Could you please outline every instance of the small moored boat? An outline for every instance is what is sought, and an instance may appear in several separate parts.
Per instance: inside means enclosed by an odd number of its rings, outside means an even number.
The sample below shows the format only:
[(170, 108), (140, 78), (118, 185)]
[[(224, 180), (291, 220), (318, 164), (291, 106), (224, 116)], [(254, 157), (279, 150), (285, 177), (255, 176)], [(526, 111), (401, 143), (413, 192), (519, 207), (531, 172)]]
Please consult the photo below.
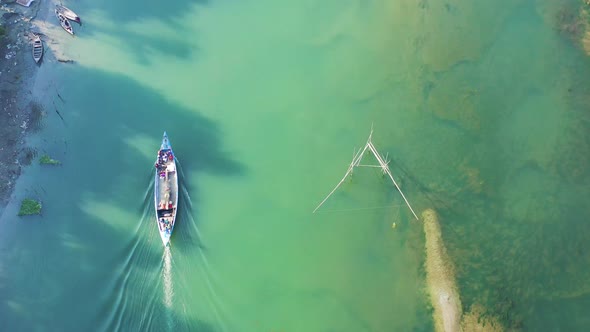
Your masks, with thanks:
[(79, 16), (74, 12), (70, 9), (62, 5), (56, 4), (56, 8), (64, 17), (81, 25), (81, 20)]
[(176, 169), (176, 161), (166, 132), (164, 132), (162, 142), (160, 147), (155, 165), (156, 168), (154, 192), (154, 199), (156, 214), (156, 221), (159, 232), (164, 245), (165, 246), (169, 244), (171, 234), (174, 228), (178, 204), (178, 177)]
[(70, 23), (67, 18), (63, 15), (56, 9), (55, 8), (55, 13), (60, 22), (61, 27), (66, 31), (72, 35), (74, 35), (73, 29)]
[(38, 35), (34, 35), (33, 40), (33, 47), (32, 54), (35, 61), (37, 63), (40, 61), (43, 55), (43, 44), (39, 36)]

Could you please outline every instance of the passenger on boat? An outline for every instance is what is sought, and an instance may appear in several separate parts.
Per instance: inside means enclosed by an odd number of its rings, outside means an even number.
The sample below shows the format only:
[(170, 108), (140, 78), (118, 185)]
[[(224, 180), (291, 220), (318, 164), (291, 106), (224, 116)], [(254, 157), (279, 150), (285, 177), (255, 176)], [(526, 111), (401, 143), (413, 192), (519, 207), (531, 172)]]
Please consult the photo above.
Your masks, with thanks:
[(167, 158), (162, 150), (159, 150), (157, 160), (155, 164), (155, 168), (159, 171), (161, 171), (163, 167), (167, 160)]

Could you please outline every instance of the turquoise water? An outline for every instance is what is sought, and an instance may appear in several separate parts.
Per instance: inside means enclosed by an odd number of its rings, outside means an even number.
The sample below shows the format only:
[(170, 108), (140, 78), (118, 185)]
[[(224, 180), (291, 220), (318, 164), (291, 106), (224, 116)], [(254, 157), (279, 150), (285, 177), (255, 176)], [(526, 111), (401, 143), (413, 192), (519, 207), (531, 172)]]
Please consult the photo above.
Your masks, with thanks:
[[(498, 1), (491, 3), (415, 1), (309, 1), (286, 3), (265, 0), (156, 2), (116, 1), (93, 2), (84, 0), (72, 6), (85, 22), (74, 39), (55, 36), (64, 55), (76, 61), (72, 66), (45, 61), (35, 94), (45, 108), (44, 129), (29, 140), (39, 153), (48, 153), (64, 164), (53, 168), (33, 164), (25, 170), (14, 199), (2, 216), (3, 230), (0, 235), (0, 327), (10, 331), (166, 331), (431, 331), (433, 326), (424, 284), (422, 231), (389, 181), (373, 169), (359, 169), (316, 214), (310, 213), (343, 176), (356, 148), (362, 148), (373, 125), (375, 146), (390, 157), (392, 171), (417, 212), (433, 206), (441, 213), (443, 236), (454, 261), (464, 307), (479, 302), (507, 326), (531, 331), (586, 330), (590, 325), (582, 316), (590, 293), (585, 202), (588, 198), (588, 58), (557, 30), (553, 19), (560, 7), (548, 1)], [(181, 211), (169, 251), (163, 249), (153, 221), (153, 164), (163, 130), (167, 130), (182, 170)], [(14, 218), (21, 198), (33, 196), (44, 202), (43, 217)]]

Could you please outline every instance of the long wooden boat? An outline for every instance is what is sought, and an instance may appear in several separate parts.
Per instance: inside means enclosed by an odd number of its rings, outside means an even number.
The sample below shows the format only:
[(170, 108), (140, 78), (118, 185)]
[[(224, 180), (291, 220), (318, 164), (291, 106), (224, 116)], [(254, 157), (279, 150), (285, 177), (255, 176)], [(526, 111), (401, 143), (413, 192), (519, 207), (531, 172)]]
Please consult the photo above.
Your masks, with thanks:
[(63, 15), (56, 9), (55, 8), (55, 13), (60, 22), (61, 27), (66, 31), (72, 35), (74, 35), (73, 29), (70, 23), (67, 18)]
[(162, 142), (160, 147), (155, 165), (156, 169), (154, 192), (154, 199), (156, 214), (156, 221), (159, 233), (165, 247), (169, 244), (171, 235), (174, 229), (177, 212), (178, 202), (178, 177), (176, 169), (176, 162), (171, 145), (166, 132), (164, 132)]
[(38, 35), (34, 35), (33, 40), (33, 47), (32, 54), (35, 61), (37, 63), (40, 61), (43, 55), (43, 44), (39, 36)]
[(81, 25), (81, 19), (75, 12), (68, 8), (62, 5), (58, 4), (56, 4), (56, 8), (64, 17)]

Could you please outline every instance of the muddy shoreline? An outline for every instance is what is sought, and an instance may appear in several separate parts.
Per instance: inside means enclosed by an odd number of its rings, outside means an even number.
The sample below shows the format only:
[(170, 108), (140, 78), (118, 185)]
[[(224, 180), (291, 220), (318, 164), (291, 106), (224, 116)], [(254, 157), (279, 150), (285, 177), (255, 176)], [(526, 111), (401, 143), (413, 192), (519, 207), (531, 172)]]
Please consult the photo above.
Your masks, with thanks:
[[(32, 58), (32, 33), (38, 33), (39, 29), (35, 25), (37, 15), (41, 9), (47, 8), (51, 4), (44, 1), (35, 1), (28, 7), (20, 6), (12, 0), (0, 0), (0, 24), (4, 33), (0, 38), (0, 162), (0, 213), (8, 202), (11, 196), (23, 166), (29, 165), (35, 156), (33, 149), (26, 147), (26, 134), (36, 130), (42, 114), (42, 107), (36, 101), (33, 89), (39, 67)], [(47, 47), (45, 47), (44, 59), (47, 55)], [(42, 66), (44, 58), (40, 63)]]

